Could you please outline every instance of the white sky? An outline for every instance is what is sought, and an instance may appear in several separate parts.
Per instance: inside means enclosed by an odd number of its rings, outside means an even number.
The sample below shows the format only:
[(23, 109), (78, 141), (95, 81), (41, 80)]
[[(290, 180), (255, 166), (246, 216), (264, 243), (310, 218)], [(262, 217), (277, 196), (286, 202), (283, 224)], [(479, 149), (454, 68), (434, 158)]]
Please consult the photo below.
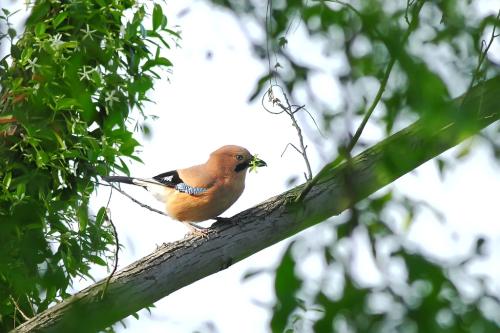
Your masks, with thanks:
[[(147, 108), (161, 118), (150, 124), (153, 131), (152, 139), (143, 141), (141, 157), (145, 163), (132, 165), (130, 174), (143, 177), (151, 176), (162, 172), (203, 162), (211, 151), (225, 144), (242, 145), (265, 160), (269, 166), (249, 175), (245, 192), (238, 202), (223, 215), (231, 216), (287, 189), (286, 182), (291, 175), (300, 175), (304, 169), (302, 160), (290, 150), (284, 157), (280, 156), (287, 142), (296, 140), (296, 136), (288, 118), (266, 114), (258, 103), (248, 104), (247, 100), (254, 87), (257, 78), (266, 71), (265, 65), (251, 56), (249, 44), (232, 17), (218, 10), (213, 10), (202, 1), (169, 1), (167, 5), (169, 22), (180, 25), (183, 38), (180, 47), (164, 53), (174, 64), (173, 73), (155, 85), (155, 91), (149, 97), (158, 103)], [(500, 282), (500, 230), (499, 226), (500, 169), (492, 160), (490, 151), (475, 145), (472, 154), (446, 174), (444, 183), (440, 178), (433, 163), (428, 163), (391, 185), (400, 191), (430, 202), (445, 214), (447, 223), (441, 224), (432, 216), (425, 214), (413, 224), (408, 235), (409, 241), (436, 257), (446, 257), (467, 253), (476, 235), (488, 235), (491, 239), (490, 258), (476, 265), (477, 271), (485, 271)], [(266, 332), (270, 316), (268, 310), (254, 303), (273, 304), (274, 296), (272, 275), (264, 274), (245, 283), (240, 282), (242, 275), (250, 269), (275, 266), (284, 247), (291, 240), (286, 240), (220, 272), (173, 293), (157, 303), (151, 314), (141, 310), (139, 320), (127, 319), (127, 332), (191, 332), (197, 329), (206, 332), (212, 332), (205, 322), (213, 322), (216, 328), (213, 332)], [(182, 238), (187, 230), (183, 225), (139, 207), (118, 193), (114, 193), (110, 206), (113, 218), (124, 248), (120, 253), (119, 269), (154, 251), (157, 245)], [(143, 202), (162, 208), (143, 190), (125, 186), (123, 188)], [(97, 204), (107, 201), (107, 188), (98, 193)], [(318, 226), (302, 233), (299, 238), (318, 234)], [(312, 155), (315, 171), (321, 167), (319, 156)], [(317, 262), (307, 261), (311, 272), (320, 269)], [(489, 9), (500, 6), (500, 1), (485, 1)], [(189, 5), (191, 11), (180, 19), (177, 14)], [(97, 278), (106, 276), (102, 270), (96, 270)], [(77, 282), (77, 290), (89, 283)], [(213, 57), (207, 61), (207, 51), (212, 51)], [(320, 77), (316, 85), (324, 87)], [(328, 89), (324, 89), (323, 96), (327, 99)], [(373, 273), (369, 270), (358, 274), (365, 275)], [(446, 154), (454, 155), (456, 148)]]

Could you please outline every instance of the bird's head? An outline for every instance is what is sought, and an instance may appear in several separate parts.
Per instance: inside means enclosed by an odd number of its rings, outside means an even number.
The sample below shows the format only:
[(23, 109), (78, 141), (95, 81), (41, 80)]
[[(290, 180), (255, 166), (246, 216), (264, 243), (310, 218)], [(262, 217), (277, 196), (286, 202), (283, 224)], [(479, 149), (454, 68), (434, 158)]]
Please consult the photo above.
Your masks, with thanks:
[(266, 162), (253, 155), (246, 149), (242, 147), (234, 145), (228, 145), (220, 148), (213, 152), (210, 156), (209, 161), (213, 161), (220, 165), (222, 165), (228, 169), (238, 173), (246, 171), (249, 167), (252, 170), (258, 167), (267, 166)]

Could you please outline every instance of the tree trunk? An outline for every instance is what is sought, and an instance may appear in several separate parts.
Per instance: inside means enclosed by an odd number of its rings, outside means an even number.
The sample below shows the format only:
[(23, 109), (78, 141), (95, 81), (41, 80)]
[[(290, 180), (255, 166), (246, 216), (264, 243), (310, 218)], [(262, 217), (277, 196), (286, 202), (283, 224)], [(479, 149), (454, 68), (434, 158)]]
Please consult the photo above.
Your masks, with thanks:
[(467, 95), (455, 100), (453, 112), (437, 112), (431, 119), (421, 120), (382, 141), (328, 172), (322, 174), (321, 178), (300, 203), (294, 203), (294, 198), (301, 192), (302, 185), (264, 202), (233, 217), (230, 222), (216, 223), (207, 238), (194, 237), (162, 246), (157, 251), (117, 272), (110, 282), (104, 297), (101, 297), (104, 281), (100, 281), (47, 310), (21, 325), (14, 331), (21, 332), (35, 331), (46, 332), (85, 332), (103, 329), (166, 296), (171, 293), (204, 277), (217, 272), (257, 252), (343, 211), (354, 203), (359, 201), (427, 161), (459, 143), (500, 118), (500, 76), (472, 89)]

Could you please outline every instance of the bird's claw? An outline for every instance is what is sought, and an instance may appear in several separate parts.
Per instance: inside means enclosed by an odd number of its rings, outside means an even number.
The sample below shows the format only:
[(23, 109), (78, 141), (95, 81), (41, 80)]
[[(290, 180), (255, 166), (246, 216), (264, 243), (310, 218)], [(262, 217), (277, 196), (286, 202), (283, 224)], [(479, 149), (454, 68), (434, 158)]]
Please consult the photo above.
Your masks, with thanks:
[(208, 234), (210, 233), (210, 228), (207, 228), (201, 227), (193, 223), (189, 223), (187, 224), (190, 230), (190, 231), (187, 236), (192, 235), (204, 238), (208, 238)]
[(207, 230), (201, 230), (195, 229), (190, 232), (191, 236), (192, 235), (206, 239), (208, 239), (209, 232), (210, 232), (207, 227)]

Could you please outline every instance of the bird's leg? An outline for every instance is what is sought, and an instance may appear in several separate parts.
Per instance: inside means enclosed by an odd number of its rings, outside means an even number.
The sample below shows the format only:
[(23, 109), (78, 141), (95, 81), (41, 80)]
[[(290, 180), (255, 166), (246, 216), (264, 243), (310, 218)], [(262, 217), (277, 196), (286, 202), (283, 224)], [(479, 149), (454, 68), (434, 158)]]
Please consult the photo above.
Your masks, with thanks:
[(210, 231), (210, 228), (207, 228), (199, 226), (192, 222), (187, 222), (187, 225), (190, 230), (190, 233), (188, 234), (193, 234), (196, 236), (200, 236), (203, 238), (207, 238)]

